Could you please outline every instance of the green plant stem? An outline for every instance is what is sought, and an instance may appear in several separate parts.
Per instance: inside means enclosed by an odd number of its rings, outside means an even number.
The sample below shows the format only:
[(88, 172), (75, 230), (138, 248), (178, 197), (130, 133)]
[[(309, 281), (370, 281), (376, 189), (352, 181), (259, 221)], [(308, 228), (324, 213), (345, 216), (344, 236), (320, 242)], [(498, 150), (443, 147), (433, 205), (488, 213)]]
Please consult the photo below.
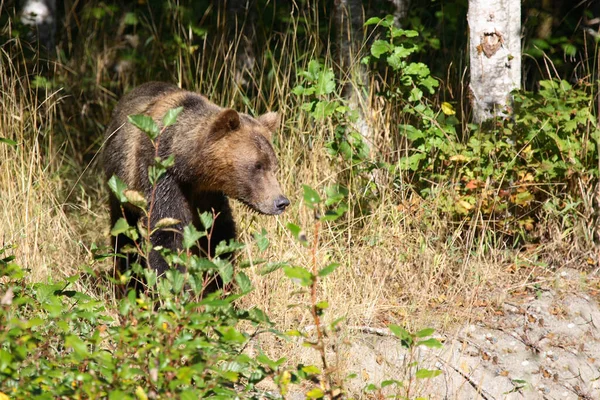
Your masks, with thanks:
[(314, 322), (317, 335), (317, 341), (316, 346), (320, 354), (321, 360), (323, 367), (323, 372), (322, 376), (327, 377), (321, 379), (321, 384), (325, 392), (332, 398), (330, 377), (328, 371), (328, 364), (326, 359), (324, 341), (324, 336), (322, 330), (317, 304), (318, 271), (317, 262), (317, 253), (320, 229), (321, 222), (317, 220), (314, 226), (313, 238), (313, 245), (311, 249), (312, 263), (312, 273), (314, 278), (311, 285), (311, 311)]

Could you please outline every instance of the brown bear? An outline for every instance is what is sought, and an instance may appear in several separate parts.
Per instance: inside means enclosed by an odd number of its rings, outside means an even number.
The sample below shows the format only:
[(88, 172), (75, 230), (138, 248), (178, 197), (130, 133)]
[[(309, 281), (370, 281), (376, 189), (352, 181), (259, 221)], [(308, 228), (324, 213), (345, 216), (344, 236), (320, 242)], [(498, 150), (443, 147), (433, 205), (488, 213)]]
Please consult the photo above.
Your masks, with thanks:
[[(271, 215), (281, 214), (290, 203), (282, 193), (276, 175), (278, 164), (270, 139), (279, 124), (279, 115), (271, 111), (257, 118), (215, 105), (202, 95), (183, 90), (172, 84), (157, 82), (149, 82), (136, 88), (123, 97), (117, 105), (105, 133), (105, 146), (103, 154), (104, 167), (107, 179), (115, 175), (125, 182), (128, 188), (143, 193), (148, 205), (154, 195), (150, 225), (152, 229), (162, 218), (173, 218), (179, 221), (176, 225), (155, 231), (150, 237), (153, 247), (160, 246), (176, 252), (182, 248), (182, 229), (191, 222), (200, 232), (202, 229), (199, 214), (205, 211), (219, 213), (213, 224), (209, 247), (206, 240), (201, 242), (202, 254), (213, 255), (216, 245), (221, 241), (235, 238), (236, 230), (228, 198), (237, 199), (256, 212)], [(128, 121), (128, 115), (143, 114), (151, 116), (162, 130), (162, 119), (167, 111), (177, 107), (184, 107), (175, 124), (166, 127), (158, 137), (158, 154), (148, 136)], [(140, 209), (126, 203), (121, 205), (115, 195), (110, 193), (111, 226), (124, 215), (130, 226), (135, 226), (143, 215)], [(157, 156), (164, 159), (174, 155), (174, 163), (152, 188), (147, 172)], [(170, 267), (158, 252), (153, 250), (145, 263), (161, 275)], [(128, 270), (133, 260), (131, 256), (116, 258), (117, 270), (121, 273)], [(116, 253), (132, 241), (122, 234), (112, 240)]]

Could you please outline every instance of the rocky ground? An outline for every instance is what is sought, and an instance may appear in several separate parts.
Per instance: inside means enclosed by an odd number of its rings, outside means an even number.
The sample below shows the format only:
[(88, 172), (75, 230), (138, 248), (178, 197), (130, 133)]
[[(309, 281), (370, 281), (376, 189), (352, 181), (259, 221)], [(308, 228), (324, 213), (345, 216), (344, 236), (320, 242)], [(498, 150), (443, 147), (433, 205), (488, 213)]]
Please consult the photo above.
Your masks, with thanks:
[[(357, 374), (345, 384), (354, 398), (381, 399), (400, 394), (408, 398), (484, 400), (509, 399), (600, 399), (600, 293), (597, 279), (573, 269), (556, 271), (556, 276), (546, 280), (545, 284), (511, 292), (503, 301), (462, 326), (454, 332), (447, 332), (436, 337), (444, 343), (441, 349), (431, 349), (420, 346), (411, 353), (401, 346), (399, 340), (386, 329), (357, 328), (351, 339), (340, 341), (336, 357), (337, 369)], [(403, 380), (403, 388), (392, 385), (380, 390), (363, 391), (368, 384), (377, 384), (390, 379)], [(438, 369), (443, 372), (434, 378), (414, 379), (416, 368)], [(305, 399), (301, 392), (295, 392), (285, 397), (289, 399)], [(305, 362), (320, 365), (308, 351)]]
[(369, 382), (378, 382), (391, 377), (405, 377), (409, 362), (415, 362), (430, 369), (438, 368), (443, 372), (440, 376), (415, 382), (411, 397), (422, 396), (433, 399), (600, 399), (600, 312), (598, 291), (588, 286), (582, 289), (582, 275), (577, 270), (561, 270), (552, 285), (543, 285), (537, 290), (512, 294), (496, 311), (486, 313), (486, 317), (462, 327), (455, 332), (438, 337), (444, 342), (443, 348), (431, 350), (422, 347), (412, 355), (402, 348), (394, 336), (363, 335), (346, 349), (346, 366), (358, 373), (359, 382), (349, 383), (356, 388)]

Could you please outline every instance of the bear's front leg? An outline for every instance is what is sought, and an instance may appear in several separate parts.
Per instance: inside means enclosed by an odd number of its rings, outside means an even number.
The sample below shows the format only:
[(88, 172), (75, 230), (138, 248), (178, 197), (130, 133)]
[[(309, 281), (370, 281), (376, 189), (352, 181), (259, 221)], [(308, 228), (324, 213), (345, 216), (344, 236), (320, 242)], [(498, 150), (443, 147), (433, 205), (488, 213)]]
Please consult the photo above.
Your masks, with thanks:
[[(182, 249), (182, 236), (183, 228), (192, 222), (192, 214), (186, 198), (174, 178), (167, 174), (158, 181), (155, 189), (149, 193), (148, 209), (150, 220), (150, 225), (153, 231), (150, 238), (153, 247), (161, 246), (174, 252), (176, 252)], [(148, 258), (148, 263), (150, 267), (156, 271), (158, 276), (164, 274), (169, 268), (168, 264), (158, 251), (152, 250)], [(164, 228), (155, 229), (156, 223), (165, 218), (172, 218), (179, 221), (177, 224)]]

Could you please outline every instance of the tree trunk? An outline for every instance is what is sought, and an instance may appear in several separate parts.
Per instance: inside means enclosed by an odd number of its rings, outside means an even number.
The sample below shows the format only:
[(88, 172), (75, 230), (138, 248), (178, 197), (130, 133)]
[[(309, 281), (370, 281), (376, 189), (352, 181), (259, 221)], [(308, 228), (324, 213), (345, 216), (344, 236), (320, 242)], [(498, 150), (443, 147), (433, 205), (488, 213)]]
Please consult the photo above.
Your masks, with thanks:
[(521, 88), (521, 7), (520, 0), (469, 0), (468, 21), (470, 32), (470, 72), (471, 78), (470, 85), (471, 103), (473, 110), (473, 121), (479, 123), (493, 117), (510, 115), (511, 101), (510, 91)]
[(52, 51), (55, 43), (56, 25), (57, 25), (56, 14), (56, 0), (26, 0), (22, 2), (21, 17), (21, 22), (25, 25), (34, 26), (36, 29), (35, 34), (36, 38), (42, 47), (44, 47), (48, 52)]

